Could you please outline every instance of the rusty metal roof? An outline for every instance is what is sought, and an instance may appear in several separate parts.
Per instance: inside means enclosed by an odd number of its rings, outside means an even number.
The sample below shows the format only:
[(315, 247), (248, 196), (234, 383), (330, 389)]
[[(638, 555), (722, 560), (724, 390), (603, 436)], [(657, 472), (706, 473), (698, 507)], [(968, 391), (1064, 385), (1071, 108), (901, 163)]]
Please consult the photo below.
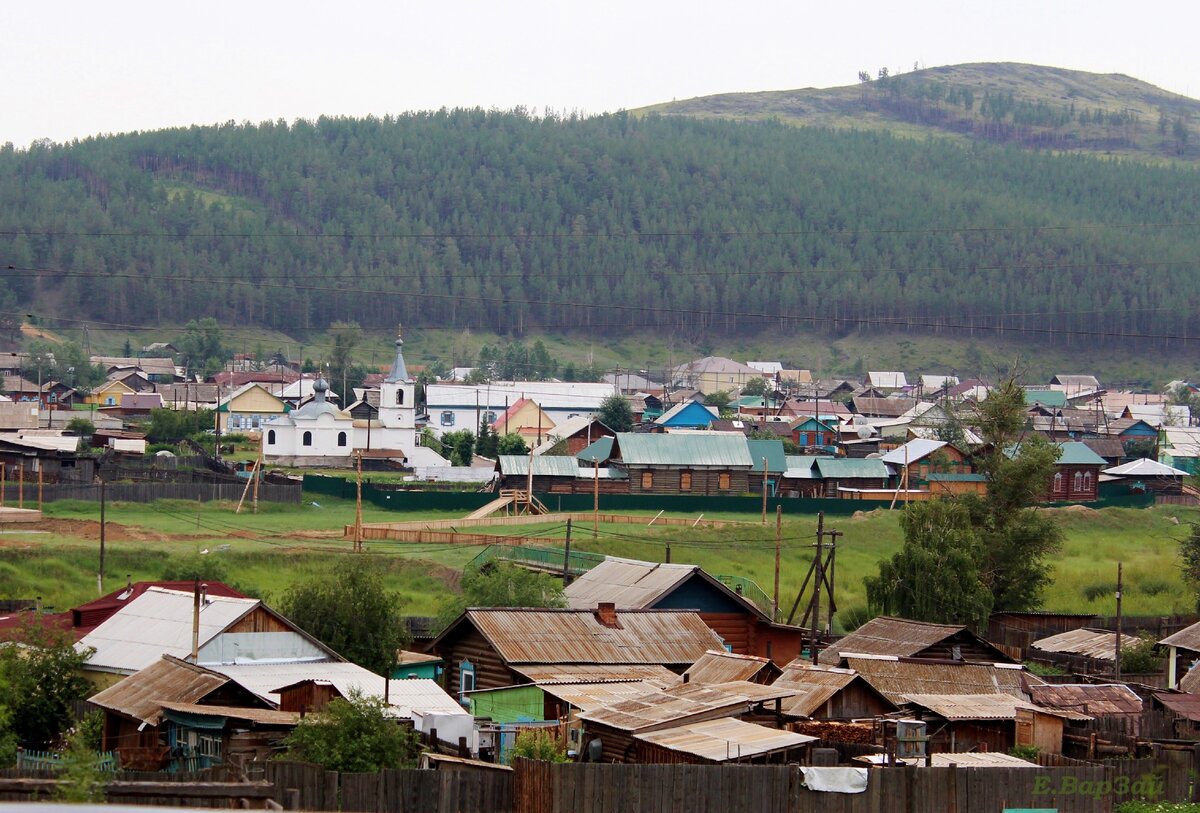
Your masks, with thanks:
[(924, 708), (950, 721), (989, 720), (1015, 720), (1017, 710), (1041, 711), (1054, 714), (1058, 713), (1002, 693), (989, 694), (964, 694), (958, 695), (918, 694), (904, 695), (905, 702)]
[(546, 682), (537, 684), (545, 693), (565, 702), (583, 711), (589, 711), (607, 706), (654, 691), (661, 687), (648, 681), (637, 680), (633, 681), (611, 681), (592, 683), (568, 683)]
[(591, 610), (601, 601), (613, 602), (619, 609), (641, 609), (650, 606), (655, 600), (675, 588), (699, 569), (697, 565), (657, 563), (608, 556), (600, 564), (579, 576), (563, 591), (569, 607), (574, 609)]
[(1200, 695), (1162, 691), (1153, 692), (1153, 697), (1161, 703), (1168, 709), (1191, 721), (1200, 721)]
[(169, 702), (194, 703), (228, 682), (229, 678), (169, 656), (164, 656), (158, 661), (123, 679), (88, 699), (92, 704), (155, 726), (160, 722), (164, 704)]
[(1025, 685), (1044, 683), (1041, 679), (1024, 671), (1021, 667), (1005, 664), (991, 664), (847, 656), (847, 664), (893, 704), (901, 704), (905, 694), (985, 694), (1001, 692), (1023, 700), (1027, 699)]
[(716, 762), (729, 761), (791, 749), (816, 741), (814, 737), (771, 728), (727, 717), (653, 732), (633, 735), (636, 739), (674, 751), (686, 753)]
[(1047, 684), (1030, 686), (1029, 691), (1032, 701), (1042, 706), (1067, 711), (1074, 711), (1093, 716), (1139, 716), (1143, 710), (1143, 701), (1132, 689), (1122, 684)]
[(586, 712), (580, 715), (583, 720), (630, 732), (659, 730), (689, 722), (693, 722), (746, 713), (756, 701), (742, 693), (709, 686), (687, 683), (651, 692), (604, 707)]
[(601, 623), (593, 611), (564, 609), (469, 609), (465, 615), (507, 663), (636, 664), (692, 664), (708, 650), (723, 647), (721, 639), (693, 612), (646, 610), (629, 610), (618, 612), (616, 626), (611, 627)]
[(802, 662), (794, 662), (786, 666), (782, 675), (772, 685), (796, 691), (796, 695), (783, 703), (783, 711), (790, 716), (801, 717), (810, 717), (839, 692), (859, 678), (855, 670), (818, 666)]
[(771, 661), (766, 658), (749, 655), (741, 655), (720, 650), (710, 650), (700, 657), (685, 673), (691, 682), (702, 683), (723, 683), (731, 681), (749, 681), (771, 665)]
[[(1100, 660), (1115, 661), (1116, 632), (1082, 628), (1053, 635), (1033, 642), (1032, 648), (1043, 651), (1079, 655)], [(1139, 639), (1135, 635), (1124, 634), (1121, 639), (1123, 647), (1130, 647), (1138, 643)]]
[(563, 683), (591, 683), (613, 681), (626, 681), (641, 680), (650, 682), (660, 687), (665, 687), (679, 682), (679, 676), (662, 665), (622, 664), (589, 665), (522, 664), (512, 666), (513, 670), (536, 683), (554, 682)]
[(841, 657), (857, 654), (909, 657), (954, 635), (965, 630), (966, 626), (929, 623), (893, 617), (881, 616), (867, 622), (820, 653), (818, 659), (821, 664), (837, 665)]

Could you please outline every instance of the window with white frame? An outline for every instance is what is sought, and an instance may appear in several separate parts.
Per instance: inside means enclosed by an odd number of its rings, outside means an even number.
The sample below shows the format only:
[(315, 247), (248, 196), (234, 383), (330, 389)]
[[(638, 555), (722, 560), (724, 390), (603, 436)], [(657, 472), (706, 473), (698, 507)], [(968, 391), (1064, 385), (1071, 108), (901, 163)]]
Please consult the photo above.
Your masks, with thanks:
[(440, 416), (440, 426), (453, 426), (455, 423), (455, 412), (447, 410), (442, 412)]

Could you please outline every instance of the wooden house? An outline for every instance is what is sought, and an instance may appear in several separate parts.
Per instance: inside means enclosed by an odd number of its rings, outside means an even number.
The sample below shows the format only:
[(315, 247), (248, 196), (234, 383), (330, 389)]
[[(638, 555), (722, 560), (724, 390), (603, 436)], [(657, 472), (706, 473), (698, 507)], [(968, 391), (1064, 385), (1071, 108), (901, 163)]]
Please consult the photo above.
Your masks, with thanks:
[(762, 494), (765, 486), (768, 495), (773, 497), (779, 494), (782, 479), (788, 468), (783, 443), (779, 440), (747, 439), (746, 443), (753, 465), (748, 476), (748, 492)]
[(690, 400), (685, 400), (667, 409), (654, 420), (654, 424), (670, 429), (703, 429), (708, 428), (712, 420), (719, 417), (719, 412), (717, 408), (704, 405), (698, 401)]
[[(724, 647), (737, 654), (756, 656), (785, 664), (799, 655), (803, 642), (803, 631), (798, 628), (773, 622), (768, 607), (758, 606), (746, 593), (757, 588), (737, 582), (731, 587), (695, 565), (672, 563), (663, 564), (608, 556), (605, 560), (576, 579), (563, 591), (569, 607), (584, 610), (603, 602), (612, 603), (619, 610), (692, 610), (723, 642)], [(760, 595), (759, 602), (769, 601), (765, 595)]]
[(217, 408), (217, 413), (222, 433), (252, 431), (259, 431), (266, 422), (290, 411), (283, 399), (271, 393), (260, 383), (248, 383), (222, 398)]
[(835, 452), (838, 439), (838, 433), (835, 420), (824, 419), (820, 420), (814, 417), (807, 417), (799, 420), (791, 425), (791, 434), (793, 442), (806, 451), (819, 450), (829, 452)]
[(109, 380), (95, 388), (83, 398), (84, 403), (104, 407), (114, 407), (119, 405), (124, 396), (137, 394), (135, 389), (118, 380)]
[(783, 712), (788, 717), (820, 720), (847, 720), (877, 717), (894, 711), (897, 707), (854, 670), (814, 665), (806, 661), (796, 660), (786, 666), (772, 685), (794, 690), (796, 694), (784, 701)]
[[(1058, 445), (1060, 452), (1042, 500), (1050, 502), (1063, 501), (1092, 501), (1098, 498), (1100, 472), (1106, 465), (1105, 460), (1081, 442), (1065, 442)], [(1019, 452), (1019, 446), (1014, 446), (1004, 451), (1008, 456), (1015, 457)]]
[(685, 724), (672, 728), (635, 734), (634, 761), (641, 764), (683, 764), (706, 765), (731, 764), (788, 765), (804, 760), (809, 747), (817, 741), (816, 737), (768, 727), (732, 717)]
[(516, 434), (522, 437), (530, 447), (538, 446), (549, 437), (557, 422), (534, 401), (529, 398), (522, 397), (513, 402), (506, 410), (500, 413), (490, 425), (491, 429), (500, 435)]
[(538, 456), (549, 453), (574, 456), (602, 437), (611, 437), (616, 434), (601, 422), (589, 415), (563, 420), (548, 434), (541, 446), (533, 449), (533, 454)]
[(496, 688), (530, 682), (530, 668), (594, 666), (607, 675), (613, 666), (663, 666), (679, 674), (709, 650), (723, 647), (723, 642), (695, 612), (668, 610), (617, 610), (611, 602), (591, 609), (467, 609), (432, 642), (428, 649), (444, 660), (447, 690), (461, 701), (475, 689)]
[(841, 666), (843, 660), (851, 654), (991, 663), (1014, 663), (1013, 659), (963, 625), (936, 624), (886, 616), (880, 616), (869, 621), (831, 645), (819, 654), (818, 660), (822, 665)]
[[(499, 489), (528, 490), (531, 479), (533, 493), (573, 493), (577, 482), (582, 474), (591, 474), (590, 470), (581, 469), (575, 457), (552, 455), (531, 456), (527, 455), (499, 455), (495, 464)], [(589, 478), (586, 484), (590, 489), (592, 484)]]
[(831, 458), (819, 457), (813, 460), (812, 466), (820, 483), (821, 495), (828, 498), (844, 497), (843, 491), (886, 489), (890, 485), (891, 477), (888, 468), (883, 461), (877, 458)]
[(1114, 484), (1118, 484), (1130, 493), (1182, 494), (1184, 481), (1189, 476), (1187, 472), (1146, 458), (1141, 458), (1122, 465), (1103, 469), (1101, 473), (1104, 479)]
[(618, 433), (614, 437), (609, 460), (628, 474), (629, 494), (645, 494), (739, 495), (749, 491), (749, 477), (754, 464), (744, 437), (705, 432), (701, 433), (656, 434)]
[(973, 468), (967, 453), (952, 444), (942, 441), (919, 438), (908, 442), (884, 455), (881, 460), (893, 471), (899, 482), (911, 488), (915, 489), (927, 483), (929, 475), (933, 473), (950, 474), (965, 474), (973, 472)]

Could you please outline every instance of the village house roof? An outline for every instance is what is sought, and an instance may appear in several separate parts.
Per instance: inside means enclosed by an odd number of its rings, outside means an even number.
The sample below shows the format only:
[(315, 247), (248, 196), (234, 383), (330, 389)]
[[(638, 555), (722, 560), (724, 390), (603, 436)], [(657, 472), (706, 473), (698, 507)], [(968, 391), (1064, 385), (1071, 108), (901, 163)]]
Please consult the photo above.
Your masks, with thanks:
[(357, 687), (365, 695), (383, 697), (385, 678), (355, 664), (341, 661), (325, 661), (321, 662), (296, 660), (283, 662), (210, 664), (205, 667), (234, 681), (253, 694), (274, 706), (278, 706), (280, 698), (279, 690), (310, 680), (324, 681), (333, 686), (344, 696)]
[(229, 682), (230, 678), (170, 656), (164, 657), (89, 698), (91, 704), (155, 726), (161, 721), (164, 702), (194, 703)]
[(889, 473), (884, 461), (878, 458), (816, 458), (811, 465), (821, 479), (885, 479), (889, 477)]
[(296, 725), (302, 717), (299, 712), (282, 711), (270, 709), (172, 702), (165, 702), (161, 705), (164, 711), (187, 715), (191, 717), (227, 718), (266, 726), (285, 727)]
[(1200, 652), (1200, 621), (1174, 633), (1164, 638), (1158, 642), (1160, 645), (1185, 649), (1191, 651)]
[(1085, 445), (1099, 456), (1106, 459), (1111, 458), (1118, 459), (1125, 456), (1125, 450), (1124, 445), (1120, 439), (1115, 437), (1108, 438), (1087, 438), (1082, 441)]
[(477, 629), (505, 662), (511, 664), (531, 663), (536, 664), (630, 664), (689, 665), (710, 649), (723, 647), (721, 640), (694, 612), (657, 610), (624, 610), (617, 613), (615, 626), (605, 625), (594, 611), (575, 609), (473, 609), (466, 611), (435, 640), (430, 648), (435, 649), (439, 642), (457, 633), (465, 623)]
[(534, 477), (550, 476), (575, 478), (581, 471), (575, 457), (554, 455), (540, 455), (531, 457), (530, 455), (498, 455), (496, 466), (502, 476), (528, 475), (531, 470)]
[(174, 378), (176, 374), (176, 366), (173, 359), (169, 357), (149, 358), (96, 356), (90, 358), (91, 363), (104, 367), (109, 370), (119, 368), (131, 368), (139, 370), (149, 375), (164, 376)]
[(675, 377), (697, 376), (706, 374), (743, 375), (762, 376), (763, 372), (751, 366), (723, 357), (708, 356), (677, 366), (671, 371)]
[(868, 691), (877, 696), (887, 705), (893, 704), (853, 670), (815, 665), (797, 660), (787, 665), (780, 676), (772, 685), (794, 690), (796, 694), (783, 702), (783, 713), (795, 717), (811, 717), (838, 693), (857, 681), (861, 681)]
[(596, 440), (582, 450), (576, 455), (576, 459), (584, 462), (590, 465), (596, 462), (604, 463), (612, 457), (612, 451), (615, 439), (614, 437), (606, 436)]
[(885, 389), (902, 389), (907, 387), (908, 383), (904, 372), (873, 371), (867, 373), (866, 382), (868, 386), (884, 388)]
[(1100, 383), (1096, 377), (1091, 375), (1066, 375), (1061, 374), (1053, 376), (1050, 380), (1050, 385), (1057, 385), (1069, 388), (1073, 390), (1095, 390), (1100, 389)]
[(746, 439), (746, 443), (748, 452), (753, 462), (751, 473), (762, 475), (765, 461), (767, 474), (781, 474), (786, 471), (787, 467), (786, 455), (782, 441), (770, 439)]
[(690, 682), (709, 684), (718, 684), (733, 681), (753, 681), (762, 673), (777, 671), (770, 659), (756, 656), (731, 653), (723, 650), (709, 650), (684, 672)]
[(155, 385), (155, 391), (161, 395), (165, 403), (173, 405), (178, 404), (201, 404), (216, 403), (218, 399), (218, 386), (214, 384), (180, 383), (161, 383)]
[(1053, 709), (1076, 712), (1094, 717), (1111, 716), (1140, 716), (1143, 710), (1143, 701), (1134, 691), (1124, 684), (1047, 684), (1028, 686), (1032, 701), (1041, 706)]
[(954, 386), (959, 384), (959, 378), (954, 375), (928, 374), (921, 374), (919, 379), (922, 390), (926, 392), (932, 392)]
[(715, 407), (707, 406), (697, 401), (689, 400), (684, 400), (668, 409), (655, 419), (654, 423), (660, 425), (671, 425), (706, 426), (715, 418), (719, 417), (719, 410)]
[(968, 694), (1001, 692), (1026, 700), (1028, 685), (1043, 683), (1041, 679), (1024, 671), (1020, 665), (1003, 663), (992, 664), (883, 657), (856, 657), (852, 655), (846, 657), (847, 666), (857, 672), (875, 689), (895, 705), (901, 704), (905, 694)]
[(634, 738), (666, 749), (688, 754), (716, 762), (742, 759), (787, 750), (815, 742), (818, 738), (772, 728), (731, 718), (719, 718), (649, 733), (635, 734)]
[(639, 732), (659, 730), (687, 723), (745, 713), (758, 702), (791, 696), (790, 690), (763, 691), (773, 688), (747, 684), (728, 683), (717, 686), (685, 683), (660, 690), (653, 690), (642, 695), (624, 700), (609, 706), (591, 710), (580, 715), (583, 720), (624, 731)]
[[(314, 669), (309, 665), (309, 674), (322, 676), (310, 676), (276, 688), (270, 694), (275, 695), (304, 684), (323, 685), (333, 687), (341, 698), (348, 698), (352, 692), (357, 691), (366, 696), (382, 699), (387, 698), (388, 707), (385, 713), (392, 717), (410, 719), (414, 713), (464, 715), (464, 710), (435, 680), (424, 678), (386, 679), (359, 667), (358, 673), (348, 669), (330, 670), (328, 677), (323, 670)], [(383, 687), (386, 682), (387, 688), (386, 693)]]
[(766, 619), (762, 610), (696, 565), (652, 562), (607, 556), (604, 561), (581, 575), (564, 589), (564, 596), (572, 609), (587, 610), (596, 607), (599, 602), (612, 602), (618, 610), (649, 609), (693, 579), (700, 580), (735, 603), (744, 606), (747, 611)]
[(1103, 474), (1126, 477), (1162, 477), (1166, 476), (1177, 477), (1188, 476), (1188, 472), (1162, 464), (1148, 458), (1141, 458), (1125, 464), (1103, 470)]
[(780, 374), (783, 370), (783, 366), (781, 362), (775, 361), (748, 361), (746, 365), (762, 373), (773, 376)]
[(625, 466), (676, 466), (693, 468), (708, 467), (738, 467), (749, 469), (753, 464), (745, 437), (715, 433), (662, 434), (616, 433), (613, 453)]
[(941, 695), (937, 694), (916, 694), (904, 695), (905, 702), (928, 710), (949, 721), (1015, 720), (1018, 710), (1034, 711), (1077, 719), (1087, 719), (1087, 715), (1042, 708), (1034, 704), (1003, 693)]
[(557, 409), (573, 409), (584, 411), (598, 408), (604, 398), (617, 393), (616, 388), (612, 384), (589, 382), (494, 381), (484, 385), (446, 384), (431, 384), (426, 387), (426, 405), (429, 410), (448, 408), (485, 408), (492, 409), (509, 404), (520, 398), (535, 398), (540, 408), (544, 410)]
[(899, 657), (912, 657), (937, 647), (941, 656), (949, 657), (955, 648), (964, 649), (972, 647), (988, 654), (990, 661), (1012, 661), (999, 650), (973, 633), (964, 625), (950, 625), (916, 621), (900, 618), (881, 616), (867, 622), (820, 653), (818, 662), (835, 667), (841, 658), (856, 655), (877, 655)]
[(907, 442), (902, 446), (883, 455), (882, 459), (884, 463), (903, 466), (917, 462), (949, 445), (947, 442), (939, 440), (930, 440), (918, 438)]
[(854, 412), (858, 414), (871, 417), (898, 418), (913, 409), (917, 403), (916, 399), (908, 398), (886, 398), (862, 396), (857, 396), (851, 399), (851, 405)]
[(550, 682), (561, 683), (579, 683), (625, 681), (643, 681), (664, 687), (678, 683), (679, 676), (664, 666), (657, 664), (556, 664), (517, 664), (512, 666), (513, 670), (535, 683), (542, 684)]
[(1200, 695), (1183, 692), (1157, 691), (1152, 693), (1152, 697), (1170, 711), (1190, 721), (1196, 722), (1200, 720)]
[[(669, 684), (658, 684), (648, 681), (633, 680), (629, 681), (607, 681), (592, 683), (535, 682), (544, 693), (583, 711), (588, 711), (615, 704), (624, 700), (643, 695), (658, 688), (662, 688)], [(509, 687), (482, 691), (503, 691)]]
[(1025, 388), (1024, 393), (1024, 399), (1027, 406), (1039, 405), (1050, 407), (1065, 407), (1067, 403), (1067, 398), (1065, 393), (1061, 391), (1045, 389), (1035, 389)]
[[(1034, 641), (1031, 646), (1035, 649), (1048, 652), (1079, 655), (1099, 660), (1115, 661), (1116, 632), (1083, 628), (1061, 633)], [(1122, 646), (1131, 647), (1139, 642), (1137, 636), (1125, 634), (1122, 638)]]

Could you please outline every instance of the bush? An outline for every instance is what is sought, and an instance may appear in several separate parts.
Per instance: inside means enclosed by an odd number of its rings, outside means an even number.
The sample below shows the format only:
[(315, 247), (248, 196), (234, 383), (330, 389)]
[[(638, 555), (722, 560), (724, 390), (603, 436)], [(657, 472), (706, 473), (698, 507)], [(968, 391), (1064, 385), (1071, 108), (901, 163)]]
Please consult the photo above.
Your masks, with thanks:
[(65, 428), (67, 433), (83, 437), (91, 437), (95, 432), (95, 427), (92, 421), (85, 418), (78, 417), (70, 419)]
[(1043, 677), (1060, 676), (1067, 674), (1065, 670), (1057, 666), (1039, 663), (1030, 661), (1027, 661), (1022, 665), (1032, 674)]
[(522, 730), (517, 736), (511, 752), (513, 757), (521, 757), (533, 760), (558, 763), (569, 761), (569, 758), (556, 739), (548, 730), (536, 728)]
[(1027, 761), (1036, 763), (1039, 752), (1039, 748), (1034, 745), (1016, 745), (1008, 750), (1007, 754)]
[(1143, 632), (1138, 635), (1138, 643), (1129, 646), (1122, 645), (1121, 658), (1121, 668), (1123, 673), (1142, 674), (1157, 672), (1161, 664), (1156, 640), (1154, 636), (1147, 632)]
[(413, 767), (421, 749), (415, 732), (386, 715), (383, 700), (377, 696), (364, 696), (359, 689), (352, 689), (349, 698), (332, 700), (324, 711), (304, 717), (284, 740), (287, 750), (280, 758), (314, 763), (326, 769), (347, 772), (374, 772), (385, 769)]
[(1104, 597), (1116, 595), (1116, 584), (1111, 582), (1103, 582), (1086, 586), (1081, 590), (1082, 594), (1087, 601), (1091, 602)]

